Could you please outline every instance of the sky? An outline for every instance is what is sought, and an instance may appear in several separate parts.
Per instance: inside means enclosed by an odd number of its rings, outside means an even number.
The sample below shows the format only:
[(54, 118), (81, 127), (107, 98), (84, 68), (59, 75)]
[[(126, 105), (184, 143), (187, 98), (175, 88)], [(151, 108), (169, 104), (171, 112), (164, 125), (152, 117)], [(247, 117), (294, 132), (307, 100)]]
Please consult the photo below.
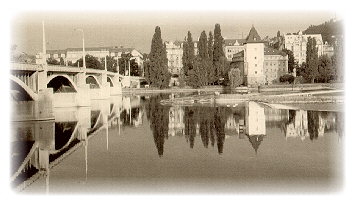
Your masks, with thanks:
[(216, 23), (221, 24), (222, 36), (225, 38), (239, 38), (246, 37), (253, 24), (261, 37), (270, 36), (275, 36), (278, 30), (282, 33), (296, 32), (300, 30), (304, 30), (310, 25), (317, 25), (335, 17), (335, 13), (319, 11), (303, 11), (299, 12), (289, 11), (268, 11), (264, 12), (246, 11), (179, 11), (139, 11), (73, 12), (34, 12), (34, 11), (18, 13), (11, 19), (11, 44), (17, 45), (17, 50), (25, 52), (29, 54), (35, 54), (41, 51), (42, 47), (42, 21), (45, 21), (45, 29), (47, 45), (47, 50), (60, 49), (64, 49), (72, 47), (82, 47), (82, 33), (74, 29), (79, 28), (84, 30), (86, 47), (117, 46), (132, 47), (144, 53), (149, 53), (155, 26), (161, 26), (162, 38), (165, 41), (183, 40), (189, 29), (191, 32), (194, 40), (196, 40), (204, 29), (207, 33), (213, 30)]

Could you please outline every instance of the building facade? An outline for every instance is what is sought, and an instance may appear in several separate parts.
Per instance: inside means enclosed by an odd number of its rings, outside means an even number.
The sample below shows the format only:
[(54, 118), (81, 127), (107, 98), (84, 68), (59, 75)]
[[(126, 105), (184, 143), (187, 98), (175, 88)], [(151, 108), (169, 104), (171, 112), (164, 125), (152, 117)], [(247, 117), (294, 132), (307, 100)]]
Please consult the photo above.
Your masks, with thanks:
[(244, 50), (244, 47), (245, 39), (225, 39), (224, 42), (225, 42), (224, 46), (224, 50), (225, 56), (227, 60), (228, 61), (232, 61), (233, 55), (240, 52)]
[[(108, 56), (115, 57), (113, 58), (117, 60), (122, 57), (120, 55), (125, 54), (129, 53), (132, 55), (131, 60), (134, 59), (137, 64), (138, 64), (139, 68), (143, 68), (143, 55), (137, 50), (133, 48), (125, 48), (121, 46), (119, 47), (115, 46), (113, 47), (89, 47), (85, 48), (85, 54), (87, 55), (91, 55), (99, 59), (100, 60)], [(82, 58), (83, 53), (82, 48), (66, 48), (68, 49), (60, 50), (47, 50), (47, 58), (50, 58), (55, 59), (59, 62), (62, 57), (66, 66), (69, 62), (74, 63), (78, 60)], [(41, 61), (39, 54), (36, 55), (37, 60), (36, 61), (38, 65)]]
[(298, 62), (299, 65), (306, 61), (306, 50), (307, 42), (309, 37), (314, 38), (316, 41), (316, 46), (318, 49), (318, 56), (324, 55), (323, 54), (323, 44), (324, 46), (323, 40), (321, 34), (304, 34), (300, 31), (299, 30), (298, 34), (289, 34), (285, 35), (285, 48), (292, 51), (294, 56), (295, 61)]
[(257, 85), (270, 84), (279, 82), (279, 78), (283, 75), (288, 73), (288, 58), (287, 54), (281, 51), (268, 47), (266, 47), (264, 43), (254, 27), (252, 27), (244, 43), (244, 50), (241, 51), (233, 55), (232, 62), (232, 66), (240, 69), (244, 76), (244, 80), (246, 85)]
[(267, 84), (280, 83), (279, 78), (284, 75), (288, 73), (288, 55), (285, 53), (281, 51), (268, 47), (266, 47), (264, 51), (264, 68), (265, 84)]
[(173, 41), (166, 41), (165, 43), (167, 55), (168, 63), (168, 69), (171, 74), (175, 74), (180, 75), (183, 65), (182, 61), (183, 51), (183, 43), (179, 41), (171, 42)]
[(323, 55), (326, 55), (331, 58), (334, 54), (334, 47), (330, 45), (326, 42), (325, 43), (323, 46)]

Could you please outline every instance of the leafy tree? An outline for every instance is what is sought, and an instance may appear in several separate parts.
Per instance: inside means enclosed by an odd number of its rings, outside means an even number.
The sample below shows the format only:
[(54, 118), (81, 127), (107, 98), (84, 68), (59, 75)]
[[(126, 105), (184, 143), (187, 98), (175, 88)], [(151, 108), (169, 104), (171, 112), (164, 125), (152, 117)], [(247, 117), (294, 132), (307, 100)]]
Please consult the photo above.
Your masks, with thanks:
[(205, 71), (205, 66), (207, 69), (207, 66), (211, 64), (209, 60), (207, 59), (203, 59), (200, 57), (198, 57), (194, 59), (193, 69), (190, 70), (187, 79), (187, 84), (195, 88), (201, 87), (202, 86), (207, 85), (208, 82), (207, 71)]
[(290, 83), (290, 84), (294, 82), (295, 79), (293, 75), (289, 74), (284, 74), (286, 75), (282, 75), (279, 80), (281, 81), (279, 82), (285, 83), (286, 82)]
[(58, 61), (55, 59), (51, 57), (47, 58), (47, 64), (50, 65), (59, 65), (60, 64), (59, 61)]
[(65, 65), (65, 62), (63, 58), (61, 56), (60, 59), (59, 64), (63, 66)]
[(117, 72), (117, 62), (114, 58), (113, 56), (106, 56), (106, 57), (101, 59), (101, 63), (103, 66), (104, 68), (105, 62), (105, 58), (107, 61), (107, 71), (113, 72)]
[(319, 75), (318, 68), (318, 50), (316, 46), (316, 42), (315, 38), (309, 37), (308, 40), (307, 44), (306, 57), (306, 65), (307, 65), (306, 69), (305, 73), (306, 72), (307, 79), (311, 81), (311, 83), (314, 83), (315, 79), (317, 79)]
[(278, 38), (281, 37), (280, 31), (278, 30), (277, 32), (277, 36)]
[(326, 55), (321, 55), (319, 59), (319, 70), (320, 78), (323, 82), (327, 82), (335, 78), (335, 74), (336, 72), (332, 64), (332, 62), (331, 58)]
[[(91, 55), (87, 54), (88, 55), (85, 55), (86, 68), (97, 69), (104, 69), (104, 65), (101, 64), (99, 60), (95, 57)], [(79, 67), (83, 67), (83, 59), (81, 58), (74, 63), (71, 65), (77, 67), (79, 64)]]
[(288, 56), (288, 68), (289, 72), (293, 72), (294, 66), (295, 68), (295, 64), (294, 55), (292, 51), (287, 49), (283, 49), (282, 51), (284, 51)]
[(209, 58), (208, 52), (207, 37), (206, 33), (204, 30), (199, 37), (198, 48), (198, 53), (197, 57), (193, 59), (192, 65), (193, 63), (193, 68), (189, 70), (187, 78), (187, 84), (195, 88), (200, 87), (206, 85), (208, 85), (210, 79), (209, 77), (209, 73), (212, 68), (212, 62)]
[[(132, 56), (131, 53), (122, 53), (120, 58), (118, 59), (119, 69), (119, 74), (124, 75), (128, 75), (129, 65), (129, 60), (131, 64), (131, 61), (130, 60)], [(130, 69), (131, 71), (131, 67), (130, 65)], [(130, 73), (131, 75), (131, 72)]]
[(229, 73), (228, 75), (230, 83), (230, 86), (233, 88), (235, 88), (241, 85), (242, 83), (243, 85), (243, 75), (241, 75), (241, 72), (239, 68), (232, 68)]
[(344, 81), (343, 80), (343, 73), (342, 75), (343, 69), (344, 56), (343, 47), (343, 42), (341, 38), (338, 38), (335, 44), (334, 49), (334, 54), (332, 57), (332, 63), (336, 71), (335, 76), (336, 74), (336, 79), (340, 82)]
[(146, 66), (146, 70), (145, 75), (147, 82), (152, 86), (154, 86), (160, 88), (165, 88), (169, 86), (170, 77), (171, 77), (170, 73), (169, 73), (167, 64), (168, 62), (166, 49), (161, 37), (161, 31), (159, 26), (155, 27), (155, 32), (152, 39), (151, 47), (151, 51), (149, 55), (149, 61)]

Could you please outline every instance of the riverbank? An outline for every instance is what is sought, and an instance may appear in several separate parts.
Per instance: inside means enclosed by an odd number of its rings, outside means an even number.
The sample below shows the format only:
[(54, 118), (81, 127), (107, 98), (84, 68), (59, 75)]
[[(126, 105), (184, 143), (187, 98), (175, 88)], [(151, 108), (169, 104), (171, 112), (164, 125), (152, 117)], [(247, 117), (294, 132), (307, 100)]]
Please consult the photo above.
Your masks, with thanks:
[(301, 92), (282, 92), (280, 93), (276, 92), (272, 94), (266, 93), (235, 94), (212, 94), (196, 96), (189, 96), (177, 98), (172, 98), (160, 101), (162, 104), (181, 105), (188, 105), (203, 104), (224, 106), (231, 105), (241, 102), (248, 101), (252, 101), (268, 103), (294, 104), (298, 105), (299, 104), (305, 105), (310, 103), (314, 104), (321, 103), (331, 103), (333, 104), (340, 103), (342, 106), (344, 101), (343, 90), (317, 90), (319, 91)]
[(145, 94), (164, 93), (183, 93), (202, 92), (222, 92), (226, 89), (222, 86), (206, 86), (208, 87), (196, 88), (177, 88), (179, 87), (163, 89), (153, 88), (123, 88), (122, 91), (123, 94)]
[[(268, 93), (279, 94), (287, 92), (294, 92), (311, 91), (326, 90), (343, 89), (344, 85), (343, 83), (315, 83), (313, 84), (280, 84), (270, 85), (252, 86), (246, 87), (250, 93)], [(183, 87), (185, 88), (173, 87), (165, 89), (153, 88), (123, 88), (122, 90), (123, 94), (142, 94), (165, 93), (178, 93), (201, 92), (211, 92), (228, 93), (235, 92), (237, 88), (232, 88), (228, 86), (215, 85), (213, 86), (207, 86), (199, 88)]]

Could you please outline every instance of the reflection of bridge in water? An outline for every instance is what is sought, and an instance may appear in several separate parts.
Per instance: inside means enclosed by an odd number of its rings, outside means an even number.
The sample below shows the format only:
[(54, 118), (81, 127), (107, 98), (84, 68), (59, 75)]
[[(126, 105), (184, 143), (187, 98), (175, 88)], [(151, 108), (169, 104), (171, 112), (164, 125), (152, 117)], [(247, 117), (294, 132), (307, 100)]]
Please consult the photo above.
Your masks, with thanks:
[[(53, 113), (54, 119), (46, 121), (21, 121), (12, 123), (13, 133), (11, 142), (12, 152), (12, 162), (11, 179), (12, 185), (16, 186), (20, 189), (22, 189), (41, 176), (46, 175), (49, 184), (49, 170), (59, 163), (65, 158), (80, 147), (85, 146), (85, 159), (87, 167), (87, 151), (89, 139), (100, 131), (105, 130), (106, 138), (106, 146), (108, 150), (109, 141), (108, 128), (118, 124), (120, 130), (120, 115), (124, 108), (122, 96), (114, 96), (107, 100), (91, 100), (91, 107), (80, 107), (54, 108)], [(125, 106), (131, 108), (131, 104), (129, 105), (126, 101)]]

